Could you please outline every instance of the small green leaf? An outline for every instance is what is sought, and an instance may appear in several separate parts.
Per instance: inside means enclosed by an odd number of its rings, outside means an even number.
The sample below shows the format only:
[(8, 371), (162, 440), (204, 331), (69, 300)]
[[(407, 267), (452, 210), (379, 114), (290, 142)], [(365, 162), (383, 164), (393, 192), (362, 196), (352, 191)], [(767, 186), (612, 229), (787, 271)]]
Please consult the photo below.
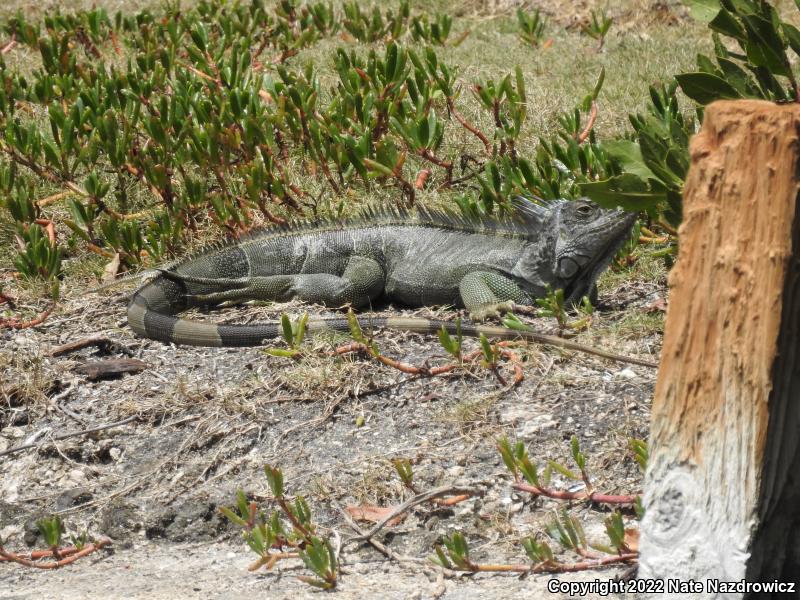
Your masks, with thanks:
[(711, 22), (720, 10), (720, 0), (685, 0), (685, 2), (689, 8), (689, 13), (692, 18), (705, 23)]
[(548, 460), (548, 465), (554, 470), (560, 473), (564, 476), (570, 479), (576, 480), (580, 480), (581, 476), (573, 472), (562, 465), (552, 460)]
[(729, 83), (724, 79), (713, 74), (698, 72), (690, 72), (676, 75), (675, 77), (684, 93), (694, 101), (704, 106), (718, 99), (737, 99), (742, 97), (738, 91)]
[(491, 345), (485, 335), (481, 333), (479, 339), (482, 351), (485, 359), (488, 363), (492, 364), (494, 361), (494, 354)]
[(297, 350), (284, 349), (274, 348), (269, 348), (264, 350), (267, 354), (277, 357), (294, 358), (300, 355), (302, 353)]
[(662, 187), (654, 187), (655, 180), (650, 179), (645, 181), (630, 172), (603, 180), (579, 184), (582, 193), (600, 205), (607, 208), (621, 207), (627, 210), (646, 210), (654, 207), (666, 199), (666, 190)]
[(291, 322), (289, 317), (284, 313), (281, 317), (282, 334), (285, 342), (292, 347), (294, 346), (294, 339)]
[(237, 515), (230, 509), (226, 507), (220, 507), (219, 509), (222, 514), (229, 520), (235, 524), (243, 527), (247, 527), (247, 521), (243, 519)]

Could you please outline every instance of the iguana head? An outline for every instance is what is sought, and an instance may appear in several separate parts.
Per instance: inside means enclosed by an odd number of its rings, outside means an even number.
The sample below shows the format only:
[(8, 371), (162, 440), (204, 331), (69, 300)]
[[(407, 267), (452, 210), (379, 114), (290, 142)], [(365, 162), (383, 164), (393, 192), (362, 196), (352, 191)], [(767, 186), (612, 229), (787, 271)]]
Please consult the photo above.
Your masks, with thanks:
[[(532, 229), (540, 228), (537, 256), (519, 262), (516, 270), (523, 279), (536, 281), (538, 272), (540, 282), (564, 291), (565, 301), (575, 304), (585, 295), (590, 295), (600, 274), (605, 270), (616, 253), (627, 240), (632, 226), (637, 217), (636, 213), (610, 209), (603, 209), (585, 197), (570, 201), (556, 201), (538, 206), (521, 199), (517, 201), (517, 208), (524, 213), (524, 219), (530, 222)], [(547, 263), (552, 281), (541, 279), (542, 268)]]
[(636, 219), (636, 213), (602, 208), (587, 199), (578, 199), (573, 201), (561, 203), (554, 216), (556, 220), (554, 224), (557, 234), (554, 250), (554, 273), (558, 281), (554, 287), (561, 287), (564, 291), (565, 302), (578, 303), (584, 295), (589, 295), (599, 276), (608, 266), (616, 253), (628, 239), (631, 227)]

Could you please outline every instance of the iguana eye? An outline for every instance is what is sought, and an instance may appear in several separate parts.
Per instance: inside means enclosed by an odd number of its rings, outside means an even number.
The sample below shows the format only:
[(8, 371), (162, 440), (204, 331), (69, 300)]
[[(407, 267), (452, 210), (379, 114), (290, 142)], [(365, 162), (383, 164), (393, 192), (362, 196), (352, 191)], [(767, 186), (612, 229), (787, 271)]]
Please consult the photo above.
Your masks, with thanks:
[(585, 204), (579, 206), (576, 210), (577, 213), (581, 216), (590, 216), (594, 211), (593, 207), (589, 205)]

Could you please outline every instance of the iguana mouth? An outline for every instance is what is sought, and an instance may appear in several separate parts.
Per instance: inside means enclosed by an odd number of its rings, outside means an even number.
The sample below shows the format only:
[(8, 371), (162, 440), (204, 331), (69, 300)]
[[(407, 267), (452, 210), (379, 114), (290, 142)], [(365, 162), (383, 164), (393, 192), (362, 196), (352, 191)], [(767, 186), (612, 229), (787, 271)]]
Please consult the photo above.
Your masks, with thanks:
[[(613, 235), (606, 247), (600, 252), (596, 254), (592, 261), (586, 264), (571, 282), (564, 289), (565, 302), (572, 304), (578, 304), (583, 296), (588, 295), (590, 291), (590, 282), (596, 282), (599, 275), (609, 264), (616, 254), (628, 240), (628, 235)], [(621, 234), (629, 230), (638, 216), (636, 213), (629, 213), (619, 222), (617, 231)]]

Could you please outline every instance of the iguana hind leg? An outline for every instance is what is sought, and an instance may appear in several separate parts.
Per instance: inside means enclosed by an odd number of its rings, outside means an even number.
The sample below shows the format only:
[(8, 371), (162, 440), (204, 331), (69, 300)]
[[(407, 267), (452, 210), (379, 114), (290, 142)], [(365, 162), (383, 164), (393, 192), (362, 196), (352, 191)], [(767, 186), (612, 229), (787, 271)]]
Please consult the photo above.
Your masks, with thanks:
[(380, 295), (384, 287), (385, 277), (382, 267), (375, 261), (366, 257), (352, 256), (341, 276), (323, 273), (263, 276), (255, 276), (231, 279), (227, 278), (211, 278), (183, 277), (174, 273), (169, 274), (174, 278), (180, 279), (186, 282), (215, 287), (220, 291), (190, 295), (189, 299), (198, 304), (218, 304), (222, 302), (241, 302), (249, 300), (261, 300), (284, 301), (295, 299), (332, 306), (341, 306), (348, 304), (358, 307), (366, 305)]
[(469, 313), (472, 320), (478, 321), (493, 317), (498, 317), (501, 312), (506, 312), (512, 309), (514, 304), (530, 304), (532, 300), (528, 294), (520, 288), (516, 282), (498, 273), (490, 271), (474, 271), (464, 276), (459, 283), (459, 290), (462, 302)]

